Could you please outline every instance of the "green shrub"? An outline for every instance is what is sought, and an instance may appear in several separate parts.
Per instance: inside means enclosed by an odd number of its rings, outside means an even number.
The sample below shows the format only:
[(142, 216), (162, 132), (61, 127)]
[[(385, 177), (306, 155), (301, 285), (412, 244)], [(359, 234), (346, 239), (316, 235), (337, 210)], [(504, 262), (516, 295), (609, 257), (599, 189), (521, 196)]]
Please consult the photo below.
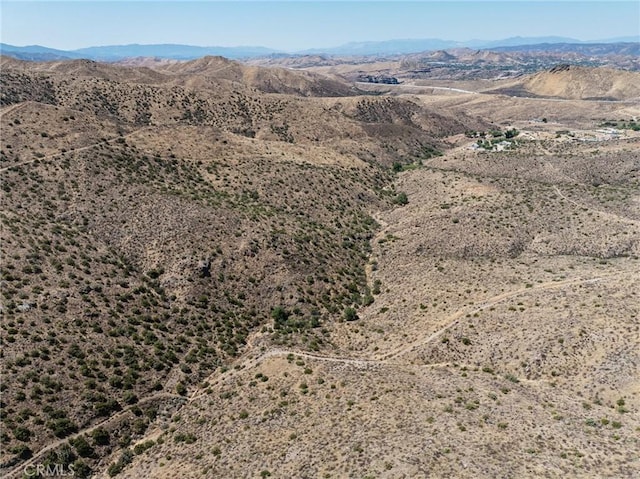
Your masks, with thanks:
[(283, 307), (279, 306), (274, 308), (271, 312), (271, 317), (274, 319), (276, 328), (283, 326), (287, 321), (289, 317), (289, 314)]
[(406, 193), (404, 192), (399, 192), (395, 197), (393, 201), (396, 204), (400, 205), (404, 205), (408, 204), (409, 201)]
[(47, 425), (48, 428), (53, 431), (55, 436), (61, 438), (65, 437), (78, 431), (78, 427), (69, 419), (65, 417), (52, 420)]
[(110, 441), (110, 436), (108, 432), (102, 427), (97, 427), (91, 434), (93, 440), (95, 445), (108, 445)]
[(84, 436), (81, 436), (76, 438), (69, 441), (69, 443), (73, 446), (80, 457), (92, 457), (94, 454), (94, 450), (92, 446), (88, 442)]
[(78, 459), (72, 463), (74, 473), (72, 477), (82, 479), (91, 477), (92, 473), (92, 469), (83, 461)]
[(510, 129), (505, 132), (505, 137), (508, 139), (513, 138), (519, 135), (519, 131), (517, 129), (513, 128), (514, 129)]
[(23, 444), (21, 444), (16, 446), (11, 449), (11, 452), (16, 455), (19, 459), (24, 460), (31, 458), (33, 454), (32, 450), (27, 446)]
[(20, 441), (27, 442), (28, 442), (31, 436), (31, 431), (27, 428), (23, 426), (18, 426), (13, 430), (13, 434), (16, 439)]
[(358, 319), (358, 317), (357, 313), (355, 309), (351, 307), (349, 307), (345, 309), (344, 314), (344, 319), (347, 321), (354, 321)]
[(116, 400), (112, 399), (108, 399), (105, 401), (96, 403), (94, 406), (94, 410), (97, 416), (105, 417), (110, 415), (114, 412), (118, 411), (122, 409), (120, 405)]
[(134, 455), (132, 451), (127, 448), (122, 454), (118, 461), (110, 465), (107, 471), (110, 477), (112, 477), (120, 473), (124, 468), (124, 467), (132, 461)]
[(182, 396), (186, 396), (187, 392), (187, 389), (185, 385), (181, 382), (179, 382), (176, 386), (176, 393)]
[(138, 444), (134, 447), (133, 452), (137, 455), (139, 455), (143, 453), (155, 445), (155, 443), (153, 440), (149, 440), (142, 443)]
[(195, 443), (197, 439), (196, 436), (190, 433), (185, 434), (183, 433), (179, 433), (173, 438), (176, 443), (180, 442), (184, 442), (187, 444), (191, 444)]

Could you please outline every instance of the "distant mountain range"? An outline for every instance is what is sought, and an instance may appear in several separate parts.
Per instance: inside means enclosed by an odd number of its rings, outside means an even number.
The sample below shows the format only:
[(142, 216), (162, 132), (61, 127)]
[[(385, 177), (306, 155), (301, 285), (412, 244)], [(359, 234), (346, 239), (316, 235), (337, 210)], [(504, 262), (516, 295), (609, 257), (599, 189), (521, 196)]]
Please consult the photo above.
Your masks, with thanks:
[(138, 57), (150, 57), (181, 60), (188, 60), (200, 58), (206, 56), (221, 56), (232, 59), (238, 59), (259, 57), (277, 53), (277, 50), (261, 47), (206, 47), (175, 44), (164, 44), (142, 45), (137, 44), (108, 46), (99, 46), (73, 50), (58, 50), (36, 45), (32, 46), (19, 47), (2, 43), (0, 47), (1, 54), (24, 60), (39, 61), (73, 59), (87, 59), (109, 62)]
[(494, 41), (473, 40), (462, 42), (438, 39), (403, 39), (375, 42), (355, 42), (332, 48), (309, 49), (299, 53), (345, 55), (386, 55), (417, 53), (427, 51), (441, 50), (457, 48), (492, 49), (498, 47), (509, 47), (525, 45), (556, 44), (616, 43), (621, 42), (638, 42), (640, 39), (631, 37), (627, 38), (604, 40), (596, 42), (584, 42), (570, 38), (553, 36), (555, 37), (515, 37)]
[(208, 55), (221, 56), (232, 59), (243, 59), (261, 57), (272, 55), (300, 55), (317, 54), (351, 56), (363, 56), (405, 54), (456, 48), (490, 49), (524, 47), (530, 48), (545, 45), (547, 49), (554, 45), (583, 45), (622, 43), (640, 43), (640, 37), (625, 37), (587, 42), (565, 37), (514, 37), (501, 40), (493, 41), (474, 40), (463, 42), (435, 39), (413, 39), (365, 42), (354, 42), (336, 47), (310, 49), (291, 53), (258, 46), (221, 47), (217, 46), (207, 47), (171, 44), (97, 46), (74, 50), (59, 50), (37, 45), (31, 46), (16, 46), (0, 43), (0, 53), (20, 59), (34, 61), (45, 61), (82, 58), (100, 61), (119, 61), (127, 58), (148, 57), (181, 60), (189, 60), (203, 57)]

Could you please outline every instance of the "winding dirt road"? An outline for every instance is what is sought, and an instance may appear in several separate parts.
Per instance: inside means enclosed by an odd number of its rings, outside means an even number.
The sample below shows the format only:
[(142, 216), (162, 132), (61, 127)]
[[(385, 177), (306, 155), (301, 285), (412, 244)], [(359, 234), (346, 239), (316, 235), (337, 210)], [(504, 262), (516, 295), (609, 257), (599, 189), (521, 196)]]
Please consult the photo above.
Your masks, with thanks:
[[(591, 278), (580, 277), (558, 281), (551, 281), (498, 294), (484, 300), (479, 304), (463, 307), (444, 318), (445, 324), (436, 331), (426, 333), (410, 342), (380, 356), (365, 358), (344, 357), (316, 354), (303, 351), (275, 348), (255, 355), (256, 351), (249, 345), (249, 350), (232, 365), (241, 370), (249, 370), (256, 367), (269, 358), (290, 356), (327, 363), (348, 365), (357, 368), (397, 367), (401, 366), (414, 367), (448, 367), (451, 363), (436, 363), (417, 365), (401, 360), (405, 356), (431, 343), (462, 322), (467, 315), (471, 316), (507, 300), (534, 292), (600, 282), (618, 273), (610, 273)], [(136, 404), (127, 407), (113, 415), (87, 427), (67, 437), (55, 441), (39, 450), (29, 459), (7, 471), (4, 477), (21, 477), (25, 468), (33, 466), (43, 459), (46, 454), (62, 446), (70, 440), (90, 433), (97, 429), (118, 421), (131, 414), (133, 409), (142, 405), (161, 400), (180, 400), (187, 404), (209, 395), (208, 389), (197, 389), (187, 398), (173, 393), (158, 393), (142, 399)], [(37, 158), (9, 166), (0, 169), (0, 173), (22, 166), (59, 157), (65, 153), (56, 153), (41, 158)], [(106, 144), (122, 138), (127, 138), (154, 127), (143, 127), (125, 135), (107, 139)], [(227, 373), (218, 370), (208, 377), (208, 383), (214, 385)], [(102, 141), (66, 152), (75, 153), (91, 149), (106, 143)], [(386, 232), (387, 225), (381, 218), (375, 218), (382, 225), (374, 240), (382, 237)], [(564, 196), (555, 185), (556, 194), (575, 206), (584, 208), (586, 207)], [(0, 112), (0, 116), (12, 112), (27, 104), (13, 105)], [(443, 89), (471, 93), (479, 93), (460, 90), (439, 87)], [(370, 265), (367, 270), (367, 278), (370, 283)], [(631, 223), (637, 224), (635, 220), (627, 219)], [(594, 210), (601, 214), (612, 214)]]
[[(380, 358), (356, 358), (320, 355), (302, 351), (283, 349), (271, 349), (255, 357), (250, 357), (251, 350), (236, 362), (235, 368), (245, 370), (254, 368), (267, 359), (273, 357), (285, 357), (291, 355), (300, 358), (337, 364), (343, 364), (361, 368), (367, 368), (385, 366), (415, 366), (409, 363), (403, 363), (398, 359), (420, 347), (428, 344), (438, 338), (448, 330), (460, 323), (461, 319), (467, 315), (482, 311), (504, 301), (530, 292), (599, 282), (619, 273), (611, 273), (592, 278), (578, 278), (542, 283), (532, 287), (526, 287), (500, 294), (487, 299), (479, 305), (472, 308), (467, 307), (459, 310), (448, 316), (446, 325), (431, 334), (418, 338), (411, 343), (396, 350)], [(56, 449), (70, 440), (89, 433), (100, 427), (116, 421), (131, 413), (132, 409), (137, 406), (162, 399), (184, 399), (186, 404), (197, 400), (210, 394), (205, 390), (195, 390), (189, 398), (169, 393), (160, 393), (143, 399), (136, 404), (128, 407), (114, 415), (79, 431), (72, 435), (54, 442), (40, 450), (30, 459), (7, 472), (6, 477), (19, 477), (26, 467), (35, 465), (46, 453)], [(208, 379), (209, 384), (215, 384), (223, 373), (216, 371)], [(449, 366), (449, 363), (419, 365), (423, 367)]]
[(133, 409), (142, 405), (148, 403), (163, 399), (186, 399), (176, 394), (168, 393), (158, 393), (143, 399), (136, 403), (123, 409), (116, 414), (64, 438), (56, 441), (42, 448), (29, 459), (8, 471), (4, 477), (22, 477), (26, 469), (36, 465), (43, 457), (47, 453), (54, 450), (68, 442), (83, 435), (88, 434), (99, 428), (123, 418), (132, 412)]
[(31, 164), (52, 159), (66, 154), (82, 152), (96, 147), (100, 145), (108, 144), (120, 139), (125, 139), (143, 131), (154, 128), (155, 127), (146, 126), (133, 131), (125, 135), (115, 137), (89, 145), (64, 152), (59, 152), (44, 156), (40, 158), (36, 158), (11, 165), (6, 167), (0, 168), (0, 173), (2, 173), (12, 169)]
[(533, 291), (552, 289), (585, 283), (594, 283), (603, 280), (607, 275), (603, 275), (599, 277), (583, 279), (579, 278), (569, 280), (546, 282), (531, 287), (527, 287), (493, 296), (474, 308), (464, 308), (457, 311), (448, 317), (448, 321), (446, 325), (428, 336), (417, 340), (412, 343), (384, 356), (384, 361), (391, 361), (409, 353), (421, 346), (428, 344), (441, 336), (450, 329), (460, 323), (461, 318), (480, 312), (501, 302)]
[(619, 215), (615, 213), (599, 210), (583, 204), (579, 203), (564, 195), (557, 186), (554, 185), (554, 191), (563, 199), (569, 203), (581, 209), (586, 210), (605, 216), (610, 217), (614, 219), (625, 223), (637, 225), (639, 222), (636, 220)]

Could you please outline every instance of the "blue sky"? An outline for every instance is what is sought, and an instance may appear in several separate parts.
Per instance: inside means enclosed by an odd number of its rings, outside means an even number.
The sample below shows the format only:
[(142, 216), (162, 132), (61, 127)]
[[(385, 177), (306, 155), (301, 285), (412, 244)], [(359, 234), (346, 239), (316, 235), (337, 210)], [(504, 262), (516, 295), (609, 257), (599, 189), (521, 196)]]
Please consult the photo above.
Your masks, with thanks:
[(21, 46), (36, 44), (63, 49), (72, 49), (98, 45), (172, 43), (206, 46), (263, 46), (290, 51), (316, 47), (330, 47), (354, 41), (372, 41), (417, 38), (437, 38), (462, 41), (472, 39), (493, 40), (516, 36), (565, 36), (583, 40), (640, 35), (640, 2), (636, 0), (626, 1), (535, 1), (527, 0), (491, 1), (332, 1), (227, 1), (176, 2), (172, 1), (72, 1), (62, 2), (3, 1), (0, 8), (2, 42)]

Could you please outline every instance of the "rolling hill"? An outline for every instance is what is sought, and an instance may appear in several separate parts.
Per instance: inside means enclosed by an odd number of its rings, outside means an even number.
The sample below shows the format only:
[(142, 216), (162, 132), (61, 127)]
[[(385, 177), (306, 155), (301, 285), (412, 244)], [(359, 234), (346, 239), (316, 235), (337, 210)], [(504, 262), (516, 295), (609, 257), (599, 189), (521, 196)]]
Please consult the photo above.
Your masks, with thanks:
[(550, 69), (524, 78), (498, 90), (513, 94), (568, 99), (599, 100), (631, 100), (640, 98), (640, 73), (623, 71), (606, 68), (590, 68), (561, 64)]
[(15, 467), (49, 444), (77, 444), (74, 433), (120, 418), (126, 421), (107, 443), (74, 454), (79, 468), (95, 467), (106, 455), (143, 431), (165, 408), (177, 405), (203, 380), (243, 351), (250, 336), (266, 330), (275, 344), (306, 344), (317, 350), (326, 344), (325, 327), (369, 299), (364, 269), (376, 223), (370, 213), (395, 204), (391, 165), (409, 163), (444, 146), (440, 137), (484, 125), (481, 121), (437, 114), (407, 99), (352, 96), (355, 90), (344, 83), (308, 73), (243, 66), (225, 59), (207, 57), (198, 61), (168, 65), (163, 71), (78, 60), (67, 62), (29, 63), (3, 58), (0, 72), (3, 140), (0, 161), (3, 195), (3, 359), (4, 417), (2, 468)]
[[(215, 56), (189, 61), (130, 60), (121, 65), (84, 60), (37, 62), (0, 58), (1, 292), (2, 416), (0, 474), (19, 479), (39, 465), (55, 465), (75, 477), (162, 478), (185, 477), (636, 477), (639, 473), (640, 385), (638, 267), (640, 252), (640, 188), (637, 73), (567, 66), (499, 83), (503, 91), (468, 92), (449, 83), (410, 92), (364, 93), (343, 78), (306, 71), (251, 66)], [(438, 53), (431, 58), (448, 63), (456, 52)], [(483, 60), (499, 62), (502, 54), (480, 54)], [(626, 102), (582, 100), (615, 96)], [(603, 131), (604, 120), (616, 126)]]

